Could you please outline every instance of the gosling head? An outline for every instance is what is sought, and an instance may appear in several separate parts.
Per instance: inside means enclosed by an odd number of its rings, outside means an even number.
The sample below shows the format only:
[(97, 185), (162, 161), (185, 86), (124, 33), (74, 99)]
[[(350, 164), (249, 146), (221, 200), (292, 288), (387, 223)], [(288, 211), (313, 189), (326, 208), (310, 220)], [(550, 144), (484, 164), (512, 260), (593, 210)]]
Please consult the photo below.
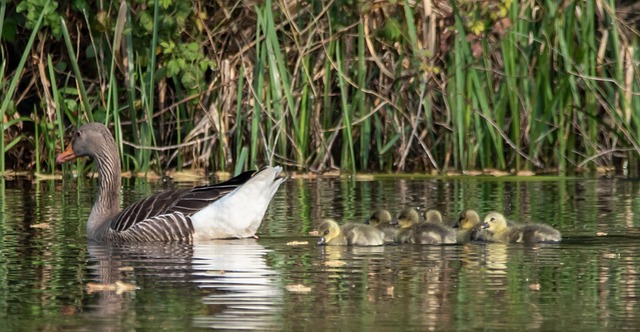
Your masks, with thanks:
[(459, 228), (464, 230), (468, 230), (473, 228), (477, 225), (481, 224), (480, 218), (477, 212), (470, 209), (468, 209), (461, 212), (458, 220), (453, 227), (455, 228)]
[(418, 213), (415, 209), (411, 208), (406, 208), (401, 210), (396, 219), (395, 222), (399, 228), (409, 228), (418, 223), (420, 218)]
[(497, 212), (489, 212), (485, 217), (482, 226), (483, 229), (486, 229), (494, 234), (503, 232), (507, 227), (507, 223), (505, 217), (501, 213)]
[(390, 224), (392, 220), (392, 217), (389, 211), (385, 209), (377, 209), (377, 210), (373, 212), (369, 218), (365, 222), (365, 224), (369, 224), (376, 227), (379, 227), (386, 224)]
[(340, 227), (336, 221), (332, 219), (325, 219), (320, 225), (318, 229), (318, 233), (320, 236), (317, 243), (320, 245), (325, 245), (331, 241), (339, 236), (341, 232)]
[(426, 222), (433, 223), (443, 224), (443, 218), (441, 212), (436, 209), (430, 209), (425, 212), (424, 218), (425, 217)]

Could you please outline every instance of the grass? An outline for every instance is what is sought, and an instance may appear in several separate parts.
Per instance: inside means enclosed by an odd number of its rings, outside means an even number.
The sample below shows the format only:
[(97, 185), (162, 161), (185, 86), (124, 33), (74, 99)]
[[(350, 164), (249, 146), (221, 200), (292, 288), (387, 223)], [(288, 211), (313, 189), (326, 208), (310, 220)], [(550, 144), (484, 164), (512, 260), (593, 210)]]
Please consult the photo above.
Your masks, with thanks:
[[(559, 173), (614, 164), (620, 159), (634, 160), (640, 150), (640, 127), (637, 62), (638, 37), (628, 29), (623, 17), (615, 17), (615, 1), (599, 3), (571, 1), (560, 6), (555, 2), (452, 2), (453, 9), (424, 10), (421, 2), (386, 3), (380, 7), (352, 8), (345, 1), (300, 3), (297, 7), (275, 0), (252, 5), (241, 3), (225, 8), (197, 0), (192, 8), (156, 1), (149, 8), (123, 2), (110, 10), (113, 24), (97, 29), (89, 11), (60, 21), (62, 40), (47, 39), (48, 27), (42, 27), (43, 11), (35, 25), (18, 67), (7, 68), (7, 62), (0, 63), (0, 76), (10, 81), (2, 87), (2, 148), (12, 167), (19, 167), (19, 150), (36, 141), (36, 163), (38, 172), (53, 172), (55, 155), (63, 145), (65, 130), (90, 120), (108, 123), (117, 139), (125, 170), (145, 173), (192, 167), (235, 172), (268, 164), (281, 164), (299, 171), (341, 170), (349, 173), (373, 171), (418, 172), (485, 169), (514, 170), (557, 169)], [(50, 90), (52, 96), (22, 117), (14, 115), (21, 99), (14, 91), (31, 78), (27, 61), (36, 42), (48, 49), (63, 48), (67, 54), (46, 53), (48, 87), (38, 79), (29, 88), (41, 95)], [(47, 118), (51, 125), (38, 124), (38, 133), (21, 132), (21, 122)], [(181, 28), (167, 29), (174, 17), (184, 17)], [(176, 51), (186, 42), (196, 42), (188, 54)], [(493, 17), (485, 12), (482, 4), (500, 8)], [(443, 18), (452, 26), (428, 25)], [(6, 17), (6, 3), (0, 7), (0, 18)], [(211, 60), (216, 66), (198, 72)], [(0, 156), (0, 171), (7, 162)], [(69, 21), (74, 21), (74, 29), (68, 30)]]

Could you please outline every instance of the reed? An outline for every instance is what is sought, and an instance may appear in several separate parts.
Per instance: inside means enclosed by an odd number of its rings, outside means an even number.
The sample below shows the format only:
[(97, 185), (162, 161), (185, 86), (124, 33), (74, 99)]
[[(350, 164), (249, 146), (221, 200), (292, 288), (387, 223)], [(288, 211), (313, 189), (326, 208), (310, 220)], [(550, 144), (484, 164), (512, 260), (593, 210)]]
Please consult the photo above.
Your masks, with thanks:
[(80, 104), (84, 115), (89, 122), (93, 121), (93, 113), (90, 106), (88, 105), (89, 99), (84, 83), (82, 79), (82, 73), (78, 64), (77, 58), (72, 41), (67, 28), (65, 20), (62, 17), (60, 21), (61, 22), (62, 32), (64, 39), (66, 49), (69, 55), (69, 59), (75, 76), (76, 76), (76, 82), (78, 89), (80, 93)]
[[(370, 146), (371, 140), (371, 133), (372, 129), (371, 120), (368, 113), (365, 93), (360, 89), (356, 89), (353, 100), (353, 105), (354, 113), (361, 119), (359, 135), (359, 155), (360, 169), (364, 171), (369, 170), (369, 164), (370, 152), (373, 148)], [(357, 34), (357, 65), (355, 74), (356, 78), (357, 86), (361, 87), (365, 87), (367, 83), (367, 70), (364, 25), (364, 22), (359, 22)]]
[[(192, 167), (229, 171), (278, 163), (293, 169), (319, 172), (337, 168), (345, 172), (368, 171), (463, 171), (475, 169), (526, 170), (555, 170), (562, 173), (584, 168), (613, 165), (617, 159), (635, 159), (640, 149), (640, 132), (637, 36), (627, 28), (625, 17), (616, 16), (615, 1), (590, 2), (570, 1), (561, 6), (555, 2), (461, 1), (446, 3), (404, 1), (376, 6), (355, 6), (346, 1), (299, 3), (276, 0), (220, 8), (218, 4), (196, 0), (193, 6), (154, 0), (149, 7), (124, 2), (110, 5), (109, 17), (89, 21), (89, 11), (72, 18), (78, 29), (68, 30), (66, 18), (60, 22), (62, 40), (39, 40), (49, 50), (58, 42), (67, 50), (64, 56), (51, 54), (48, 76), (31, 87), (39, 96), (51, 89), (55, 106), (45, 113), (54, 126), (38, 126), (39, 141), (62, 146), (64, 125), (94, 120), (107, 122), (117, 139), (125, 170), (163, 173), (166, 169)], [(15, 97), (14, 92), (26, 64), (12, 69), (11, 83), (3, 86), (2, 117)], [(16, 148), (29, 133), (11, 136), (3, 129), (23, 121), (14, 118), (1, 122), (3, 152)], [(75, 91), (80, 113), (61, 105), (72, 95), (65, 91)], [(49, 164), (56, 146), (46, 143), (38, 154)], [(70, 65), (72, 78), (55, 70), (63, 62)], [(1, 75), (8, 77), (4, 61)]]
[[(2, 138), (0, 141), (0, 174), (5, 175), (5, 154), (14, 146), (22, 140), (22, 134), (12, 138), (7, 135), (6, 130), (15, 124), (25, 121), (30, 121), (30, 119), (25, 117), (17, 116), (10, 120), (7, 120), (7, 112), (10, 104), (13, 100), (16, 89), (23, 70), (39, 29), (40, 29), (44, 15), (44, 10), (39, 16), (33, 28), (11, 81), (3, 94), (2, 102), (0, 105), (0, 131), (2, 134)], [(0, 25), (4, 25), (4, 20), (6, 8), (6, 2), (3, 2), (0, 12)], [(1, 76), (4, 76), (4, 72), (6, 67), (6, 58), (3, 56)], [(46, 1), (45, 8), (49, 5), (50, 1)]]

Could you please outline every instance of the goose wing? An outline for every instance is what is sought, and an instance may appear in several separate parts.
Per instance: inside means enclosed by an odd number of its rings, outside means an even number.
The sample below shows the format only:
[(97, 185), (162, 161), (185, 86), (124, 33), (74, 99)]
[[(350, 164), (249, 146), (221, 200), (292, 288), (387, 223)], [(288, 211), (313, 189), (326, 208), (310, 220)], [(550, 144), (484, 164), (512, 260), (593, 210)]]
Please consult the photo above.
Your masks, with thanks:
[(173, 213), (164, 214), (151, 217), (137, 222), (128, 228), (122, 231), (118, 231), (112, 230), (106, 234), (110, 241), (125, 242), (191, 242), (193, 239), (193, 228), (190, 217), (178, 212)]
[[(226, 195), (249, 180), (257, 171), (247, 171), (225, 182), (185, 189), (180, 189), (167, 191), (146, 197), (128, 206), (113, 218), (110, 224), (110, 229), (117, 232), (122, 232), (131, 228), (144, 221), (145, 225), (150, 223), (152, 224), (172, 222), (176, 222), (176, 219), (167, 217), (172, 214), (181, 214), (180, 218), (187, 217), (200, 210)], [(160, 220), (152, 219), (161, 216)]]

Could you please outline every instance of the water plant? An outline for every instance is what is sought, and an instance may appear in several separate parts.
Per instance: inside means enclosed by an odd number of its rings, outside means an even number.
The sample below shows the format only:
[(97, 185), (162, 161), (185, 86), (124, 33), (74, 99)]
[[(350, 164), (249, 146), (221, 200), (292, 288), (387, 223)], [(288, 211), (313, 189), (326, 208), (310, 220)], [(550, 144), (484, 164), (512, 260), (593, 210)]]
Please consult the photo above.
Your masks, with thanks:
[[(109, 124), (117, 139), (124, 169), (134, 173), (191, 167), (234, 172), (275, 162), (300, 171), (462, 171), (476, 169), (568, 171), (614, 165), (620, 160), (634, 161), (640, 149), (640, 127), (636, 44), (638, 39), (614, 1), (518, 2), (509, 0), (438, 2), (313, 1), (294, 3), (281, 0), (236, 3), (228, 6), (196, 0), (191, 3), (156, 0), (96, 3), (78, 1), (72, 4), (41, 0), (2, 2), (0, 11), (3, 60), (0, 65), (2, 108), (0, 168), (37, 168), (38, 172), (53, 172), (55, 151), (62, 143), (65, 129), (91, 120)], [(31, 32), (17, 63), (7, 47), (27, 34), (14, 33), (19, 30)], [(24, 150), (38, 151), (25, 159)]]

